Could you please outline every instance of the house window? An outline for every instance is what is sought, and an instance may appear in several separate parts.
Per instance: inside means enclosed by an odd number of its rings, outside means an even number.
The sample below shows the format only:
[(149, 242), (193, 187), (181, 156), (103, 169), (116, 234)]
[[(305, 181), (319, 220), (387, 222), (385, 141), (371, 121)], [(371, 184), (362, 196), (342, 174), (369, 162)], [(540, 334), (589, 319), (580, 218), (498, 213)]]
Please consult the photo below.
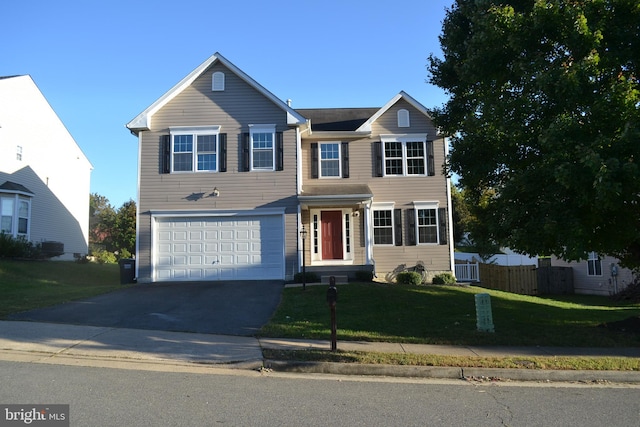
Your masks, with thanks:
[(387, 176), (425, 176), (427, 171), (426, 138), (424, 135), (391, 136), (383, 137), (384, 151), (384, 174)]
[(13, 237), (23, 236), (28, 237), (29, 233), (30, 213), (30, 199), (15, 195), (0, 196), (0, 233), (4, 233)]
[(351, 226), (350, 215), (351, 214), (348, 213), (344, 214), (345, 230), (345, 250), (348, 255), (351, 251)]
[(251, 126), (250, 132), (251, 148), (251, 170), (274, 170), (275, 158), (274, 142), (275, 140), (275, 125), (269, 125), (265, 126)]
[(222, 72), (214, 72), (212, 76), (212, 91), (224, 91), (225, 89), (225, 74)]
[(587, 261), (588, 271), (588, 276), (602, 276), (602, 271), (601, 260), (596, 252), (589, 252)]
[(393, 222), (393, 209), (377, 210), (373, 209), (373, 230), (374, 244), (379, 245), (394, 245), (393, 236), (394, 227)]
[(430, 243), (438, 243), (438, 232), (437, 209), (417, 209), (417, 220), (418, 242), (419, 244)]
[(340, 165), (340, 143), (320, 143), (320, 177), (340, 177), (341, 166)]
[(402, 109), (398, 110), (397, 115), (398, 127), (410, 127), (410, 120), (409, 111), (405, 109)]
[(214, 172), (218, 171), (218, 139), (220, 126), (215, 127), (201, 128), (171, 128), (172, 142), (172, 172)]

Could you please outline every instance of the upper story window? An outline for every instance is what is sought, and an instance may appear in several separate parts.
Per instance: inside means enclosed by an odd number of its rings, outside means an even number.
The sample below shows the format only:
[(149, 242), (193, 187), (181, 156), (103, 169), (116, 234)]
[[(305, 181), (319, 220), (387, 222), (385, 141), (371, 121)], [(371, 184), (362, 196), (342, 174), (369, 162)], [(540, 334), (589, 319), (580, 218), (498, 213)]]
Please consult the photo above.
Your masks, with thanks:
[(427, 143), (425, 135), (407, 135), (405, 136), (387, 136), (382, 138), (384, 163), (384, 175), (391, 176), (427, 175)]
[(397, 117), (398, 127), (410, 127), (410, 118), (409, 111), (405, 109), (399, 109), (397, 113)]
[(31, 200), (29, 198), (15, 194), (8, 194), (6, 195), (0, 195), (0, 233), (4, 233), (13, 237), (23, 236), (28, 238), (29, 234), (30, 220), (30, 214)]
[(225, 89), (225, 75), (223, 72), (217, 71), (219, 72), (214, 72), (212, 76), (212, 91), (224, 91)]
[(171, 160), (172, 172), (214, 172), (218, 171), (218, 158), (219, 146), (218, 141), (220, 126), (213, 126), (211, 127), (185, 127), (171, 128)]
[(332, 142), (330, 143), (320, 143), (320, 177), (340, 177), (341, 166), (340, 143), (336, 142)]
[(602, 269), (601, 260), (596, 252), (589, 252), (587, 262), (588, 272), (588, 276), (602, 276)]
[(251, 170), (274, 170), (275, 160), (275, 152), (274, 148), (275, 136), (275, 125), (250, 125), (250, 144), (251, 148), (250, 152), (251, 158)]

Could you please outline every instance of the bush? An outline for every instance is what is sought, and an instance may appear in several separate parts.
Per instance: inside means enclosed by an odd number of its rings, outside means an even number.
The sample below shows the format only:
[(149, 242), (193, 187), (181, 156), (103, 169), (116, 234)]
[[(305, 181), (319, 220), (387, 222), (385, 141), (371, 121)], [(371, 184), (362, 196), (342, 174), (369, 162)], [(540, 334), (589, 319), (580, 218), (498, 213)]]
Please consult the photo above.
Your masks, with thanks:
[(410, 271), (399, 272), (396, 278), (396, 282), (399, 284), (408, 285), (422, 285), (423, 281), (421, 273)]
[(26, 258), (37, 259), (41, 257), (40, 245), (35, 245), (22, 236), (15, 238), (12, 236), (4, 233), (0, 233), (0, 257), (15, 258)]
[(99, 264), (116, 264), (117, 260), (116, 255), (112, 253), (107, 251), (101, 250), (103, 251), (97, 251), (92, 254), (92, 255)]
[(313, 283), (318, 282), (320, 281), (320, 277), (314, 272), (306, 272), (306, 274), (299, 272), (294, 275), (294, 282), (297, 283), (301, 283), (303, 282), (303, 278), (306, 278), (305, 282), (308, 283)]
[(355, 272), (355, 277), (357, 281), (362, 282), (369, 282), (373, 281), (373, 271), (368, 271), (360, 270)]
[(120, 250), (118, 254), (118, 259), (128, 259), (132, 258), (132, 254), (125, 248), (124, 248)]
[(456, 280), (455, 276), (451, 273), (447, 272), (448, 273), (442, 273), (435, 275), (432, 281), (433, 284), (444, 285), (449, 285), (456, 284)]

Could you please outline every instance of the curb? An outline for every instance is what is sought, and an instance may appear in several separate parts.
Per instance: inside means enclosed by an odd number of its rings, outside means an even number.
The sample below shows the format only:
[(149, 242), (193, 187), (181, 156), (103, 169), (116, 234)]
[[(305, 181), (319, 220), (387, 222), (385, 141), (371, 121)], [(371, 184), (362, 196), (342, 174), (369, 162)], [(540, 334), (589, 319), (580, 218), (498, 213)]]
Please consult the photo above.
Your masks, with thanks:
[(640, 383), (640, 372), (634, 371), (607, 371), (563, 370), (502, 369), (498, 368), (468, 368), (423, 366), (371, 365), (351, 363), (283, 361), (264, 359), (264, 366), (277, 372), (330, 374), (343, 375), (378, 376), (413, 378), (456, 379), (506, 381), (584, 382)]

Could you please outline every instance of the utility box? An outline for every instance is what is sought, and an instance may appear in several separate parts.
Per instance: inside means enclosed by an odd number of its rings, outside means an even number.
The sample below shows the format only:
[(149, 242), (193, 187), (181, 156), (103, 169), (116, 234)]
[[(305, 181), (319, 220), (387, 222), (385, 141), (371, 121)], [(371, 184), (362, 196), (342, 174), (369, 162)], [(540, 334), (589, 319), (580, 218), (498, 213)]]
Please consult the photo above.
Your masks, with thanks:
[(494, 332), (494, 326), (492, 316), (492, 311), (491, 304), (490, 295), (486, 293), (480, 293), (475, 295), (476, 314), (477, 320), (477, 327), (478, 331), (485, 332)]

